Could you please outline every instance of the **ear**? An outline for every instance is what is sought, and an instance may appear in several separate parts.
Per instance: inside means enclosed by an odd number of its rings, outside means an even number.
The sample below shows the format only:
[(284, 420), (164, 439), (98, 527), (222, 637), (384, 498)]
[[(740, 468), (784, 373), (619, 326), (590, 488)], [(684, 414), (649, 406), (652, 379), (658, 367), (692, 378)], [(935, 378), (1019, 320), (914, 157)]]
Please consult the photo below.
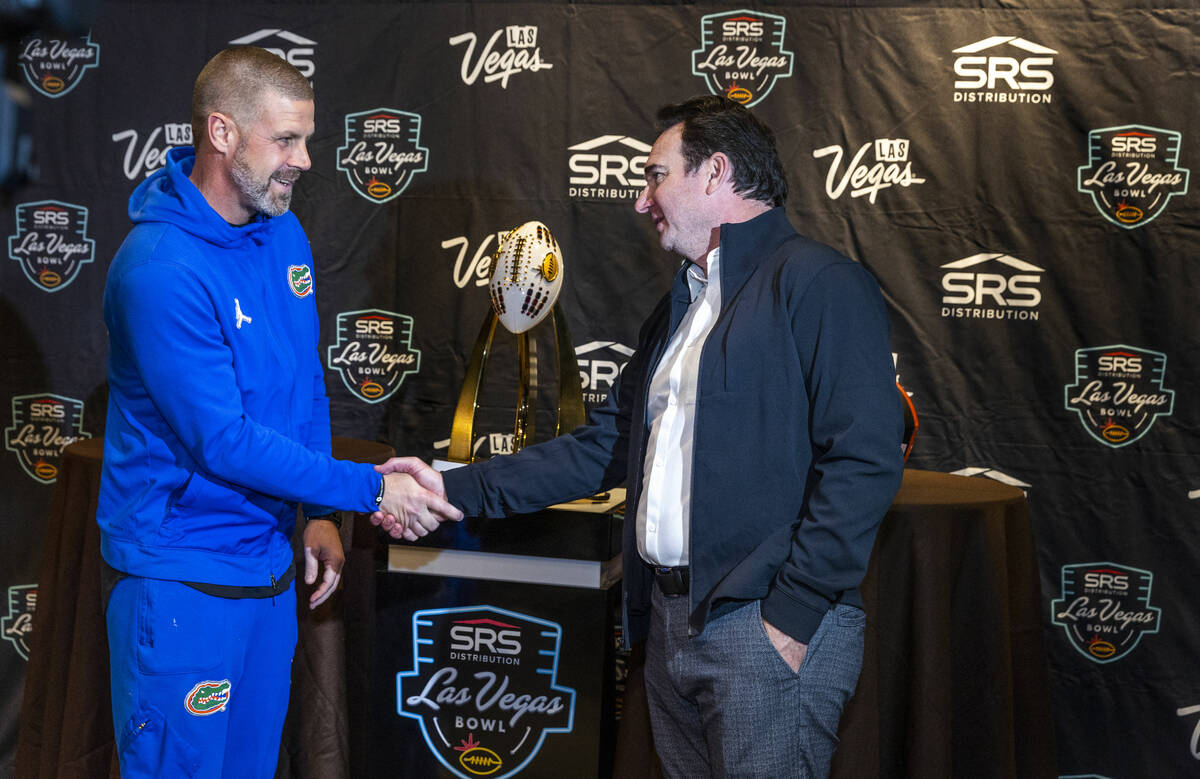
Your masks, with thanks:
[(231, 116), (219, 112), (215, 112), (209, 115), (206, 123), (207, 139), (213, 149), (223, 155), (232, 155), (238, 147), (239, 137), (238, 129)]
[(705, 187), (706, 194), (712, 195), (727, 182), (732, 180), (732, 164), (728, 157), (722, 152), (716, 152), (706, 161), (707, 171), (707, 179)]

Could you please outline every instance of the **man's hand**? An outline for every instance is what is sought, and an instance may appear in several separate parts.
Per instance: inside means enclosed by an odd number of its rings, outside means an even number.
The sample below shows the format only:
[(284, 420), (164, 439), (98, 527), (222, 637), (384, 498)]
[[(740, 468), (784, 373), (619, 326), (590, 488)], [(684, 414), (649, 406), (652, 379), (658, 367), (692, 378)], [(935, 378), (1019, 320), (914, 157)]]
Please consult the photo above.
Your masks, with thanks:
[(305, 582), (310, 585), (316, 584), (318, 571), (318, 561), (324, 563), (324, 572), (321, 583), (310, 596), (309, 603), (310, 609), (314, 609), (326, 600), (337, 589), (345, 558), (338, 527), (331, 521), (319, 519), (314, 519), (306, 522), (303, 535), (305, 562)]
[(423, 487), (441, 498), (446, 499), (444, 484), (441, 473), (428, 464), (416, 457), (395, 457), (382, 464), (374, 466), (376, 471), (384, 474), (397, 472), (409, 474)]
[(380, 510), (371, 515), (371, 522), (381, 527), (393, 537), (413, 541), (435, 530), (442, 521), (459, 521), (463, 514), (444, 499), (445, 492), (440, 473), (417, 458), (393, 458), (386, 463), (375, 466), (377, 471), (384, 473), (385, 493)]
[(763, 624), (768, 637), (776, 650), (795, 674), (799, 670), (807, 651), (807, 644), (801, 643), (789, 635), (778, 629), (763, 619)]

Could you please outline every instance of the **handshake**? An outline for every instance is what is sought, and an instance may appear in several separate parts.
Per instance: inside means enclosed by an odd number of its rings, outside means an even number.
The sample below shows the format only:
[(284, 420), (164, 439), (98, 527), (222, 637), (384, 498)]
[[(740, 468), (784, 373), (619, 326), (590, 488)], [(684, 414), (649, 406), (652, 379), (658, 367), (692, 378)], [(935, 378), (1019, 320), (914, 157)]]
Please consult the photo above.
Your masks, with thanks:
[(414, 457), (397, 457), (374, 467), (384, 475), (384, 491), (379, 510), (371, 515), (370, 520), (394, 538), (415, 541), (433, 531), (444, 521), (460, 521), (463, 517), (462, 512), (447, 502), (441, 474), (423, 461)]

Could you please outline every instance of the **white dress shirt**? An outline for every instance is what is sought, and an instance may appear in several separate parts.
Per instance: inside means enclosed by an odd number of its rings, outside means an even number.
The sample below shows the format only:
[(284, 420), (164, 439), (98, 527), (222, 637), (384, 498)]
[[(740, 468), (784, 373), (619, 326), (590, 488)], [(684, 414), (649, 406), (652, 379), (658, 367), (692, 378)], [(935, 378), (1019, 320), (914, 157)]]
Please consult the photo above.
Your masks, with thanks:
[(662, 356), (652, 377), (647, 398), (647, 415), (650, 431), (644, 465), (643, 486), (637, 511), (637, 548), (644, 561), (657, 566), (687, 566), (689, 559), (689, 535), (696, 392), (701, 351), (720, 311), (719, 246), (707, 255), (707, 274), (696, 264), (688, 268), (687, 277), (691, 298), (689, 307)]

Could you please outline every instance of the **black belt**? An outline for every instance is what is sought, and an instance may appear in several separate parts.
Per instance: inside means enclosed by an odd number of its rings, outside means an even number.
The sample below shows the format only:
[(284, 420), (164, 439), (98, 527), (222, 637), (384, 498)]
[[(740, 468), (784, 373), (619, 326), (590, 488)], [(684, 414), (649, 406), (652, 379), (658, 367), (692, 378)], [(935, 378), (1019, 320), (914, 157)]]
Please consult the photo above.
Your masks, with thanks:
[(680, 596), (688, 594), (690, 581), (689, 570), (687, 566), (668, 567), (656, 566), (650, 566), (656, 583), (660, 591), (667, 596)]

